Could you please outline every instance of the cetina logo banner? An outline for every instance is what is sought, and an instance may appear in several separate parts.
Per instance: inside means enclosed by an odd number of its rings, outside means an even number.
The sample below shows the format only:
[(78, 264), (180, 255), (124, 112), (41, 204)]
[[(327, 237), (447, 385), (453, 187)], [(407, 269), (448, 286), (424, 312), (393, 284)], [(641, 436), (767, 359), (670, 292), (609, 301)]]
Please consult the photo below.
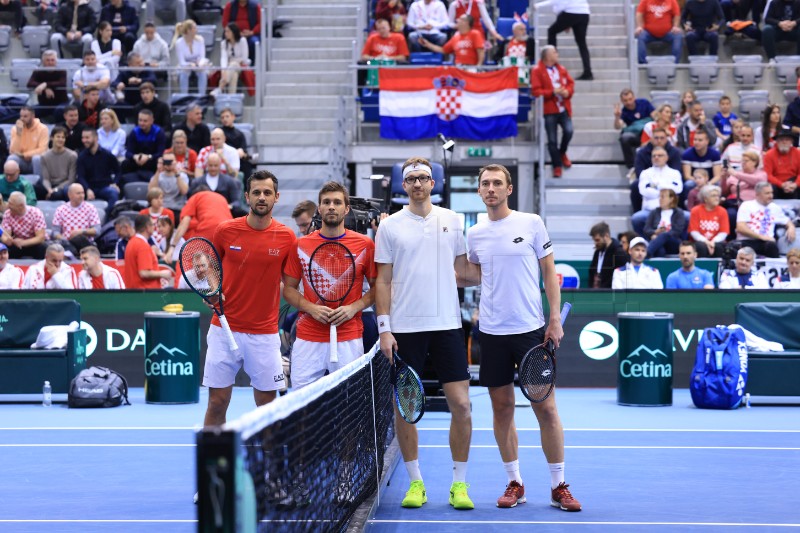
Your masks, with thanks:
[(613, 356), (618, 351), (618, 333), (616, 327), (610, 323), (605, 321), (593, 321), (586, 325), (581, 332), (579, 338), (579, 344), (581, 349), (586, 356), (594, 360), (604, 360)]

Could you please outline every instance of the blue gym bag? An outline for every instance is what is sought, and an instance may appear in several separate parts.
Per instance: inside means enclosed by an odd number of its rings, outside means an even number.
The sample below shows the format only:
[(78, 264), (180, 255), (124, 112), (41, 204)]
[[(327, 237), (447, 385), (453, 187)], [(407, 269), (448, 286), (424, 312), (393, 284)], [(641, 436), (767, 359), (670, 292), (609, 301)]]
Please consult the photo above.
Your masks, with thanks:
[(705, 330), (698, 345), (695, 364), (691, 375), (690, 388), (692, 400), (696, 407), (710, 409), (735, 409), (741, 404), (747, 379), (748, 363), (745, 335), (742, 329), (719, 326)]

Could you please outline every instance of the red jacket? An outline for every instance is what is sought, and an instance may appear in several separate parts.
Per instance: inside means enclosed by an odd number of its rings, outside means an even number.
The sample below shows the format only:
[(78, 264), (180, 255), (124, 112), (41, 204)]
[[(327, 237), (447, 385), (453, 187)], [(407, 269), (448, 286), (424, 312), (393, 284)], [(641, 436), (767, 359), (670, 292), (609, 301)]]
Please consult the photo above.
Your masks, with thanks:
[[(531, 72), (531, 89), (534, 97), (543, 97), (544, 107), (544, 114), (558, 114), (559, 110), (556, 102), (557, 98), (554, 92), (553, 84), (547, 71), (547, 67), (540, 61)], [(572, 114), (571, 103), (571, 98), (574, 93), (574, 81), (564, 67), (556, 62), (555, 67), (559, 71), (559, 76), (562, 81), (562, 87), (568, 91), (569, 97), (563, 100), (562, 104), (570, 118)]]
[(767, 151), (763, 158), (763, 163), (769, 182), (777, 186), (781, 186), (787, 180), (796, 178), (800, 172), (800, 149), (792, 147), (789, 153), (785, 155), (779, 153), (777, 145)]

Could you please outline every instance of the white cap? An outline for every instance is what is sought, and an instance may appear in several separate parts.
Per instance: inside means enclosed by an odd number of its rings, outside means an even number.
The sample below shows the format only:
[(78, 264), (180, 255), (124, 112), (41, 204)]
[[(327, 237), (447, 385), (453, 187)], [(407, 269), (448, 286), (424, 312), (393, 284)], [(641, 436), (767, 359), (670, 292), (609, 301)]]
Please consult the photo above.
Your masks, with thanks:
[(641, 244), (647, 247), (648, 243), (644, 238), (640, 237), (636, 237), (630, 241), (629, 246), (629, 250), (633, 248), (635, 246)]

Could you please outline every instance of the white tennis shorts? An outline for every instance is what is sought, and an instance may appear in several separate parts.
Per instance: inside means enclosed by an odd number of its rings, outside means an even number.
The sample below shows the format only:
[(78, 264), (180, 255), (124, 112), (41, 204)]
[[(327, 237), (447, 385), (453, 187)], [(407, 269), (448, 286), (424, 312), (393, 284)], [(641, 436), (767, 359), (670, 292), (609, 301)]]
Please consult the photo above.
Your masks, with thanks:
[(338, 342), (338, 363), (330, 363), (329, 343), (323, 342), (311, 342), (300, 339), (296, 339), (293, 345), (291, 360), (291, 381), (292, 389), (300, 389), (318, 380), (328, 372), (333, 372), (355, 360), (363, 355), (363, 340), (360, 338), (349, 341)]
[(282, 363), (280, 348), (280, 339), (278, 334), (252, 334), (232, 332), (239, 349), (235, 351), (230, 350), (227, 336), (221, 327), (211, 324), (207, 337), (207, 350), (204, 370), (203, 385), (212, 388), (225, 388), (234, 385), (236, 375), (242, 366), (250, 378), (252, 387), (260, 391), (273, 391), (283, 389), (286, 383)]

